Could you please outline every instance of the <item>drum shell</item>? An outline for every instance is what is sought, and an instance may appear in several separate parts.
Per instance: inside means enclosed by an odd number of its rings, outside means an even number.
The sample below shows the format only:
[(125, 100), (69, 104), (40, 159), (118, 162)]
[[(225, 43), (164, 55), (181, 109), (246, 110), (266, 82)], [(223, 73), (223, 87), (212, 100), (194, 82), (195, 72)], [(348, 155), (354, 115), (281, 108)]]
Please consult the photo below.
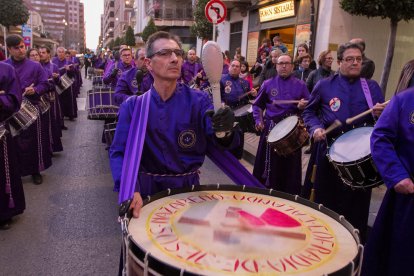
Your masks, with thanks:
[(8, 132), (8, 131), (3, 123), (0, 122), (0, 142), (4, 140), (5, 138), (6, 140), (6, 136)]
[(89, 90), (87, 93), (87, 103), (88, 119), (93, 120), (97, 120), (116, 119), (119, 110), (119, 106), (115, 105), (114, 96), (114, 91), (109, 88), (101, 88), (97, 90)]
[(329, 149), (327, 156), (329, 161), (337, 172), (343, 183), (356, 189), (362, 189), (378, 187), (384, 183), (372, 159), (371, 154), (365, 157), (355, 161), (351, 162), (338, 162), (331, 159), (329, 155)]
[[(290, 200), (314, 209), (334, 219), (350, 232), (355, 241), (358, 246), (358, 253), (347, 265), (338, 269), (337, 271), (325, 274), (323, 275), (347, 275), (345, 276), (357, 275), (362, 261), (363, 247), (359, 242), (358, 231), (347, 221), (341, 216), (329, 209), (323, 206), (297, 196), (271, 190), (246, 187), (238, 185), (200, 185), (195, 188), (196, 191), (206, 191), (215, 190), (238, 191), (242, 191), (266, 195), (275, 196), (284, 199)], [(133, 236), (127, 233), (128, 245), (128, 263), (127, 267), (128, 271), (128, 275), (146, 275), (144, 272), (145, 262), (148, 266), (148, 275), (167, 275), (172, 276), (177, 275), (205, 275), (203, 274), (197, 274), (187, 271), (182, 271), (180, 267), (166, 263), (154, 257), (142, 247), (134, 241)], [(175, 189), (156, 194), (151, 197), (144, 200), (144, 206), (149, 203), (167, 196), (177, 194), (194, 191), (194, 186), (191, 188)]]
[(8, 119), (8, 122), (11, 128), (11, 132), (12, 136), (16, 136), (17, 135), (24, 130), (25, 130), (38, 119), (39, 113), (38, 109), (27, 100), (23, 100), (20, 110), (14, 114), (13, 115), (13, 116)]
[[(251, 104), (248, 104), (238, 109), (234, 110), (235, 114), (235, 121), (239, 123), (238, 124), (240, 128), (243, 132), (254, 133), (258, 134), (258, 133), (255, 128), (255, 121), (253, 115), (253, 113), (247, 111), (251, 106)], [(246, 109), (246, 111), (245, 112), (237, 112), (242, 109)]]
[(303, 146), (309, 138), (309, 134), (304, 126), (303, 121), (299, 119), (295, 127), (286, 135), (283, 138), (273, 142), (268, 141), (269, 145), (273, 148), (276, 153), (281, 156), (286, 156), (290, 155), (303, 147)]
[(41, 113), (42, 114), (46, 113), (50, 108), (50, 103), (48, 99), (44, 96), (42, 96), (41, 98), (40, 96), (40, 100), (38, 104), (39, 109)]

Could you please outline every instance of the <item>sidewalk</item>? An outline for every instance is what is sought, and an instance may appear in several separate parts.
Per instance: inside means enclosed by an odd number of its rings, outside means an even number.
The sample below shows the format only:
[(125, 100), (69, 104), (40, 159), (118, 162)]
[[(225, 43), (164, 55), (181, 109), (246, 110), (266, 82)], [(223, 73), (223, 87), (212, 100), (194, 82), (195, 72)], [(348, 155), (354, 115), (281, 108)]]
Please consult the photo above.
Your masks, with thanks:
[[(243, 165), (247, 164), (247, 168), (251, 171), (253, 170), (254, 162), (257, 149), (260, 137), (252, 133), (244, 133), (245, 142), (244, 147), (243, 161)], [(369, 220), (368, 221), (368, 225), (372, 227), (376, 217), (383, 198), (387, 188), (383, 185), (373, 189), (372, 192)], [(305, 177), (306, 171), (308, 164), (310, 155), (306, 154), (302, 154), (302, 179), (306, 178)]]

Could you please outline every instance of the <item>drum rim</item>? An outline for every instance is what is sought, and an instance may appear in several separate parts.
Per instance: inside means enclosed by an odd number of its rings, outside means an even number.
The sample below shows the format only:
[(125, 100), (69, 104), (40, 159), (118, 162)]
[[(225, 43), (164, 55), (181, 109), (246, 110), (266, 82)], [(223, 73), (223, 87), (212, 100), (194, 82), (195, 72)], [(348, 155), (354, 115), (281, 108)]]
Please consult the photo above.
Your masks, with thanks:
[[(216, 184), (208, 184), (206, 185), (194, 185), (190, 187), (172, 189), (168, 189), (143, 199), (143, 207), (154, 201), (170, 196), (184, 193), (200, 191), (216, 191), (220, 190), (229, 191), (234, 191), (249, 192), (264, 195), (279, 197), (283, 199), (293, 201), (314, 209), (321, 212), (326, 215), (335, 220), (340, 224), (347, 229), (356, 242), (358, 249), (356, 256), (343, 267), (327, 275), (339, 275), (353, 268), (360, 268), (361, 255), (362, 253), (360, 249), (364, 245), (361, 245), (357, 229), (352, 226), (350, 222), (346, 220), (344, 216), (338, 214), (325, 206), (310, 201), (297, 195), (294, 195), (270, 189), (265, 189), (254, 187), (248, 187), (244, 185)], [(158, 259), (137, 243), (129, 232), (127, 227), (128, 242), (129, 240), (128, 247), (141, 261), (147, 256), (148, 264), (154, 271), (163, 275), (187, 275), (191, 276), (199, 274), (183, 270), (170, 264)], [(128, 220), (130, 221), (132, 213), (128, 213)]]
[[(267, 139), (266, 139), (269, 144), (275, 144), (284, 139), (293, 133), (296, 129), (299, 124), (300, 124), (301, 120), (300, 116), (293, 114), (290, 115), (285, 117), (277, 123), (276, 122), (272, 129), (270, 129), (268, 136), (267, 134)], [(269, 137), (271, 133), (276, 126), (277, 124), (290, 117), (297, 117), (298, 120), (297, 121), (294, 128), (291, 129), (286, 135), (275, 141), (269, 141)]]

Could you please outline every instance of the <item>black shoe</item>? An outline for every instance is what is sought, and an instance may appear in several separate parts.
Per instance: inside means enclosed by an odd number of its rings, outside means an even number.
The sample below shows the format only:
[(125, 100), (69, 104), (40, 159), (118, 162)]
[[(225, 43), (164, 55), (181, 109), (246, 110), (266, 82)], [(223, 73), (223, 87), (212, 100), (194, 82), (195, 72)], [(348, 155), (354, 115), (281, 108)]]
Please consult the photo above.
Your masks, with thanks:
[(39, 185), (42, 184), (43, 180), (41, 175), (39, 174), (32, 174), (32, 178), (33, 182), (35, 185)]
[(62, 126), (61, 129), (63, 130), (67, 130), (69, 129), (65, 126)]
[(9, 230), (11, 228), (11, 224), (12, 220), (11, 219), (7, 219), (9, 220), (0, 221), (0, 230)]

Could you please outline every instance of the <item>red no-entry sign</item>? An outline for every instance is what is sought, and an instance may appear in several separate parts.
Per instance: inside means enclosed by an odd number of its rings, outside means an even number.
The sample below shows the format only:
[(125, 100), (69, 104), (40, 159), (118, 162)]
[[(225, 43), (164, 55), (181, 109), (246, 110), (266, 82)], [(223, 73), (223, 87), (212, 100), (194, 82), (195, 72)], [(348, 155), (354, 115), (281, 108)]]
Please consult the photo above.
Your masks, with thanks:
[(206, 4), (205, 9), (205, 13), (206, 17), (210, 22), (214, 24), (218, 24), (224, 21), (227, 15), (227, 9), (225, 5), (222, 1), (218, 0), (211, 0)]

